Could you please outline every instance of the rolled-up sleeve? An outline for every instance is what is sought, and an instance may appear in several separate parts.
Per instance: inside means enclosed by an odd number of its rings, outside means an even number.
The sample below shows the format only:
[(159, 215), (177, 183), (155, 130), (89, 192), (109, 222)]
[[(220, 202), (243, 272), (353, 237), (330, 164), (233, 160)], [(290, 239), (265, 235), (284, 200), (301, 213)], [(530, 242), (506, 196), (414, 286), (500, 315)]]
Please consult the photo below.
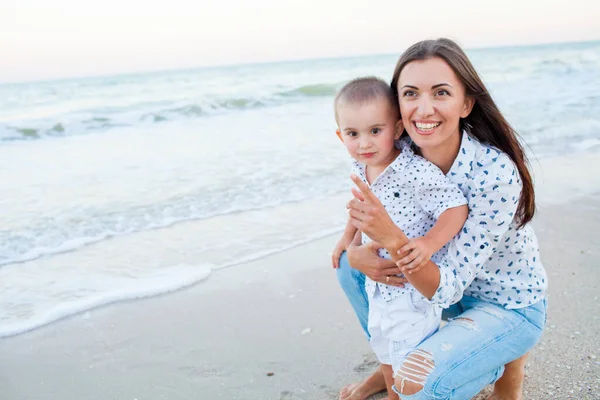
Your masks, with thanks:
[(467, 204), (467, 201), (462, 191), (458, 188), (457, 184), (448, 179), (436, 166), (432, 165), (424, 171), (424, 178), (417, 190), (417, 201), (421, 207), (436, 219), (446, 210)]
[(438, 263), (440, 270), (440, 283), (436, 292), (430, 301), (445, 308), (459, 301), (462, 297), (464, 290), (468, 287), (478, 274), (483, 273), (484, 268), (491, 255), (503, 245), (502, 238), (508, 230), (514, 218), (518, 205), (522, 188), (518, 173), (514, 165), (507, 156), (503, 155), (488, 166), (482, 166), (476, 171), (474, 176), (465, 183), (469, 187), (466, 192), (469, 208), (469, 215), (461, 232), (449, 243), (448, 252)]

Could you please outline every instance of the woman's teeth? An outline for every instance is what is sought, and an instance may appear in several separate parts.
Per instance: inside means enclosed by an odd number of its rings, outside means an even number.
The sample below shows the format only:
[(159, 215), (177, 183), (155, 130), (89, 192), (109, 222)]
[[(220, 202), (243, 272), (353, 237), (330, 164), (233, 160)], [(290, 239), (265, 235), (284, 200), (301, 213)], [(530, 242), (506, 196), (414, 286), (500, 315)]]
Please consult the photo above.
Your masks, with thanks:
[(439, 121), (438, 123), (415, 123), (416, 126), (419, 130), (424, 131), (429, 131), (434, 129), (438, 126), (440, 125)]

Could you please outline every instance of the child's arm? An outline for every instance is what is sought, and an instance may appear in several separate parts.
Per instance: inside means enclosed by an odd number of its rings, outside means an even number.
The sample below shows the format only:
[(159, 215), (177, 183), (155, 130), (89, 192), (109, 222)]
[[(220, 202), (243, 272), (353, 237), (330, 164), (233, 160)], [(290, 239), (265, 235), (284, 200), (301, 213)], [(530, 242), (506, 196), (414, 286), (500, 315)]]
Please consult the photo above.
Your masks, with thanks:
[(352, 224), (350, 223), (350, 219), (348, 219), (344, 232), (341, 238), (336, 245), (333, 251), (332, 256), (332, 264), (333, 268), (339, 268), (339, 260), (342, 252), (346, 250), (354, 238), (357, 232), (357, 228)]
[(450, 208), (442, 213), (433, 227), (424, 236), (430, 240), (434, 249), (434, 253), (438, 251), (455, 236), (462, 228), (468, 216), (468, 205), (463, 205), (458, 207)]
[(460, 206), (448, 209), (441, 214), (433, 227), (423, 237), (412, 239), (404, 246), (400, 250), (403, 255), (399, 263), (404, 267), (411, 270), (409, 273), (417, 272), (420, 268), (428, 262), (433, 254), (438, 251), (456, 235), (462, 228), (468, 216), (468, 208), (466, 204)]

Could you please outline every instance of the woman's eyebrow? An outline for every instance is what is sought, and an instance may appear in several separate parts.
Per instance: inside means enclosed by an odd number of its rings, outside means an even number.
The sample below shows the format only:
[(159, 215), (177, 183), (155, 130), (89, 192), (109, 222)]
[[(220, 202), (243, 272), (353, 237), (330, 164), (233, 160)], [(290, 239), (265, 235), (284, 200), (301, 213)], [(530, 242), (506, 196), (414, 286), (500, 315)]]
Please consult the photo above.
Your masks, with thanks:
[[(443, 86), (447, 86), (453, 88), (453, 86), (448, 83), (441, 83), (434, 85), (430, 88), (433, 89), (435, 89)], [(405, 85), (400, 89), (408, 88), (418, 90), (418, 87), (411, 85)]]

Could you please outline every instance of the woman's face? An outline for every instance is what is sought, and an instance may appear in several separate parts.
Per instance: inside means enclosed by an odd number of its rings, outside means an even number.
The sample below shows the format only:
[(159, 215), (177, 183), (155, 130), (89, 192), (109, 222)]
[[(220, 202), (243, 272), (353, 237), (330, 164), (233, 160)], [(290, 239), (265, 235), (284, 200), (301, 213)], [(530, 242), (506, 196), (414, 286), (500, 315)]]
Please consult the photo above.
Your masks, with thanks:
[(465, 88), (452, 69), (443, 59), (436, 57), (424, 60), (413, 61), (405, 65), (400, 74), (398, 82), (398, 92), (400, 109), (404, 126), (412, 140), (423, 150), (433, 150), (442, 146), (460, 143), (459, 120), (469, 115), (473, 105), (473, 101), (465, 96)]

